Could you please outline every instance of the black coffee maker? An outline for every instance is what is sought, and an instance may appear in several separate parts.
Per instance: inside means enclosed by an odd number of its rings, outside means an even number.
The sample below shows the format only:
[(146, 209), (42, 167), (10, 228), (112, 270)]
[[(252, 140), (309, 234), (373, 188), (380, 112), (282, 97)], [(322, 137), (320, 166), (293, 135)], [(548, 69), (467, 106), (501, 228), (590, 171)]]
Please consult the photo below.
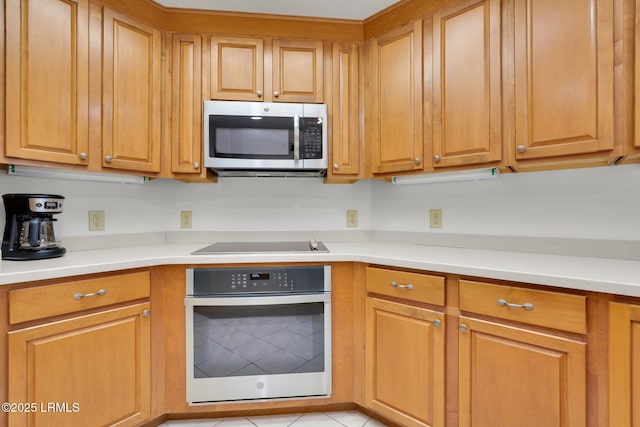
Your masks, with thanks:
[(53, 216), (62, 212), (64, 197), (59, 195), (33, 194), (6, 194), (2, 196), (6, 215), (6, 220), (2, 246), (2, 259), (11, 260), (36, 260), (63, 256), (66, 252), (65, 248), (61, 247), (61, 242), (56, 239), (54, 228), (56, 220)]

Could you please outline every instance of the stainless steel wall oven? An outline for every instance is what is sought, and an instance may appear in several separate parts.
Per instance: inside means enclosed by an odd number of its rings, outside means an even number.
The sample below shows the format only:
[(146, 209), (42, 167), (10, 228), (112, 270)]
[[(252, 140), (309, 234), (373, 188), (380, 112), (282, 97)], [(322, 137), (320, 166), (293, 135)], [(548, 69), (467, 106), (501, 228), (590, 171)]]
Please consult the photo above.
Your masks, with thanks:
[(187, 269), (186, 311), (187, 389), (187, 402), (192, 403), (321, 396), (329, 396), (331, 392), (331, 266), (296, 266)]

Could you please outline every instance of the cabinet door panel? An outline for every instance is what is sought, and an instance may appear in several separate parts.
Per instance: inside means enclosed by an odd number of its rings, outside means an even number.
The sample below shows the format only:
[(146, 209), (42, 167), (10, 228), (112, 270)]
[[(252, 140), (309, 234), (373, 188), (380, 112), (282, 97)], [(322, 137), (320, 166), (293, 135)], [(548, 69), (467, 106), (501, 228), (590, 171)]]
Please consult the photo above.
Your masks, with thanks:
[(461, 322), (469, 329), (459, 334), (460, 426), (519, 426), (523, 427), (554, 426), (586, 426), (586, 380), (585, 343), (554, 336), (461, 317)]
[(263, 40), (259, 39), (226, 37), (211, 37), (211, 99), (234, 100), (259, 101), (263, 100), (264, 63)]
[(7, 0), (6, 5), (6, 156), (71, 164), (87, 164), (86, 157), (81, 158), (80, 153), (88, 153), (88, 0)]
[(273, 101), (278, 102), (295, 102), (322, 103), (324, 98), (323, 42), (311, 41), (273, 40)]
[(368, 297), (367, 301), (366, 368), (367, 375), (366, 402), (371, 408), (404, 425), (419, 426), (442, 426), (444, 421), (444, 326), (435, 326), (434, 321), (445, 317), (440, 313), (429, 310)]
[(433, 147), (434, 167), (442, 167), (498, 161), (501, 157), (501, 107), (500, 4), (500, 0), (487, 0), (461, 9), (460, 4), (436, 12), (434, 19), (434, 47), (433, 64), (434, 86), (434, 132)]
[(160, 31), (104, 8), (103, 42), (104, 46), (103, 71), (103, 167), (148, 172), (159, 172), (161, 145), (160, 108), (161, 36)]
[[(117, 424), (123, 426), (136, 425), (150, 416), (150, 321), (142, 312), (150, 306), (146, 303), (100, 313), (16, 331), (9, 334), (9, 377), (8, 382), (9, 400), (13, 402), (35, 402), (39, 409), (32, 413), (9, 413), (9, 426), (73, 426), (108, 425)], [(49, 403), (63, 405), (63, 410), (46, 410)]]
[(422, 22), (415, 23), (399, 31), (372, 41), (372, 117), (371, 129), (372, 133), (372, 173), (378, 173), (422, 170), (423, 144), (422, 121)]
[(609, 344), (609, 426), (625, 427), (640, 426), (640, 406), (634, 403), (640, 399), (640, 370), (636, 368), (640, 366), (640, 306), (635, 305), (611, 302), (609, 306), (609, 329), (610, 333)]
[(516, 0), (515, 5), (515, 46), (516, 158), (523, 159), (595, 152), (613, 148), (613, 3), (605, 0), (568, 0), (560, 2), (553, 0)]
[(172, 53), (173, 69), (172, 120), (172, 172), (181, 173), (199, 173), (201, 169), (202, 121), (202, 41), (200, 36), (192, 35), (175, 35), (173, 39)]
[(358, 86), (359, 70), (358, 45), (354, 43), (333, 43), (333, 75), (332, 142), (332, 160), (331, 171), (333, 175), (359, 175), (360, 158), (358, 113), (359, 107), (359, 90)]

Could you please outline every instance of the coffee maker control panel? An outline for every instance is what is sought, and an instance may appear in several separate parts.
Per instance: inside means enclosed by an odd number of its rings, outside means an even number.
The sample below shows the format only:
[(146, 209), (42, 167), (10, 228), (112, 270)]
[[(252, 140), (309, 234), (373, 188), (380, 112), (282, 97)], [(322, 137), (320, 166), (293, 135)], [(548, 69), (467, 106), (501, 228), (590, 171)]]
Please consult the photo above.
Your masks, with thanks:
[(58, 199), (46, 198), (29, 198), (29, 209), (34, 213), (61, 213), (63, 209), (63, 204), (62, 200)]

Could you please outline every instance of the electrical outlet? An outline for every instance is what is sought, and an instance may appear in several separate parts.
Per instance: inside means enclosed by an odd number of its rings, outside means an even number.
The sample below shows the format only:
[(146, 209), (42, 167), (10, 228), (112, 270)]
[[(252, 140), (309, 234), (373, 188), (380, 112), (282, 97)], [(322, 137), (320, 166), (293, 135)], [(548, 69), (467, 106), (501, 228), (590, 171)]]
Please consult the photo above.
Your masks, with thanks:
[(89, 231), (105, 231), (105, 210), (89, 210), (88, 213), (88, 220), (89, 224), (88, 227)]
[(181, 211), (180, 214), (180, 228), (185, 229), (191, 229), (192, 227), (192, 211)]
[(430, 209), (429, 213), (430, 215), (430, 228), (435, 229), (442, 229), (443, 227), (443, 214), (442, 209)]
[(347, 227), (350, 228), (356, 228), (358, 225), (358, 211), (356, 210), (347, 210)]

